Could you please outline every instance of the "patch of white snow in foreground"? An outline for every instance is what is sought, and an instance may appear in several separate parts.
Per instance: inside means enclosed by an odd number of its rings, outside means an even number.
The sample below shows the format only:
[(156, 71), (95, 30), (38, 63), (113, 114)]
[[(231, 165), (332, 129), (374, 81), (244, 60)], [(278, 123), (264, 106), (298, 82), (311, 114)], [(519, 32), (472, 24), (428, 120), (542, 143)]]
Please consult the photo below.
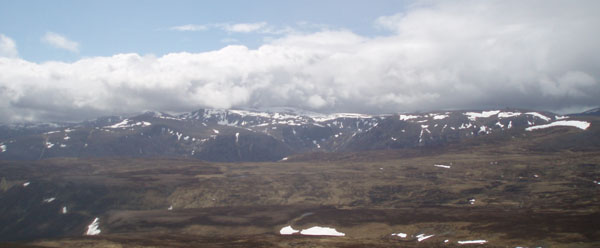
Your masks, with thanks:
[(458, 241), (458, 244), (484, 244), (488, 242), (485, 240), (468, 240), (466, 241)]
[(406, 238), (407, 236), (407, 234), (405, 233), (394, 233), (390, 235), (393, 236), (397, 236), (401, 238)]
[(299, 230), (296, 230), (294, 229), (290, 226), (285, 226), (287, 227), (283, 227), (280, 231), (280, 234), (283, 235), (291, 235), (299, 232)]
[(323, 236), (345, 236), (345, 234), (337, 231), (336, 229), (327, 227), (323, 227), (315, 226), (301, 231), (300, 234), (304, 235)]
[(529, 127), (524, 130), (529, 131), (540, 129), (541, 129), (558, 126), (564, 126), (575, 127), (580, 129), (585, 130), (591, 125), (590, 123), (585, 121), (567, 120), (563, 120), (559, 121), (556, 121), (548, 124), (533, 126)]
[(434, 236), (435, 235), (430, 235), (420, 234), (416, 236), (419, 243), (420, 242), (424, 240)]
[(99, 224), (99, 218), (96, 217), (93, 222), (89, 225), (87, 230), (86, 235), (96, 235), (100, 234), (101, 230), (99, 228), (98, 230)]
[(434, 164), (435, 167), (443, 168), (450, 169), (451, 167), (452, 166), (438, 164)]
[(26, 187), (30, 185), (30, 182), (25, 182), (24, 184), (23, 182), (23, 187)]
[(63, 206), (62, 211), (61, 210), (62, 214), (67, 214), (68, 212), (68, 211), (66, 206)]
[(43, 202), (48, 203), (49, 203), (55, 200), (57, 198), (51, 197), (53, 198), (47, 198), (43, 200)]

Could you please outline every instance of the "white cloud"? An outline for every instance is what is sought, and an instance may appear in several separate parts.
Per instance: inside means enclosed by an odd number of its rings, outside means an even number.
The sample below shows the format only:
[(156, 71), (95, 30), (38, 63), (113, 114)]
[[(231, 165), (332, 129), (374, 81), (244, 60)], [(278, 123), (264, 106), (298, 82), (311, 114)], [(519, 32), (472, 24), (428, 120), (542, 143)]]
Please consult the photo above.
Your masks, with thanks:
[(255, 23), (247, 23), (227, 24), (222, 24), (218, 25), (221, 26), (225, 31), (232, 32), (236, 32), (245, 33), (254, 32), (266, 27), (267, 23), (265, 22), (259, 22)]
[(187, 24), (188, 25), (175, 26), (170, 28), (171, 30), (180, 31), (203, 31), (208, 30), (209, 27), (205, 25), (201, 25)]
[(270, 25), (266, 22), (255, 22), (253, 23), (218, 23), (199, 25), (193, 24), (189, 24), (178, 26), (174, 26), (169, 28), (170, 30), (179, 31), (207, 31), (211, 29), (216, 29), (231, 33), (254, 33), (271, 34), (275, 34), (279, 35), (293, 33), (297, 30), (289, 26), (281, 27), (281, 28)]
[(292, 106), (321, 111), (367, 112), (423, 111), (437, 109), (481, 108), (510, 106), (548, 110), (569, 109), (600, 105), (600, 25), (600, 17), (595, 11), (600, 5), (598, 1), (448, 1), (414, 7), (399, 15), (379, 19), (391, 32), (388, 36), (366, 37), (347, 30), (329, 30), (305, 34), (289, 34), (266, 43), (256, 50), (241, 46), (229, 46), (206, 53), (174, 53), (159, 57), (130, 54), (87, 58), (71, 63), (54, 62), (39, 64), (16, 58), (0, 58), (0, 117), (4, 120), (38, 120), (91, 118), (101, 114), (130, 113), (149, 109), (163, 111), (188, 111), (203, 107)]
[(67, 50), (73, 52), (78, 52), (79, 50), (79, 45), (77, 42), (69, 40), (69, 39), (62, 35), (52, 32), (48, 32), (42, 37), (42, 41), (55, 47), (61, 49)]
[(11, 38), (2, 34), (0, 34), (0, 57), (18, 57), (18, 52), (16, 44)]

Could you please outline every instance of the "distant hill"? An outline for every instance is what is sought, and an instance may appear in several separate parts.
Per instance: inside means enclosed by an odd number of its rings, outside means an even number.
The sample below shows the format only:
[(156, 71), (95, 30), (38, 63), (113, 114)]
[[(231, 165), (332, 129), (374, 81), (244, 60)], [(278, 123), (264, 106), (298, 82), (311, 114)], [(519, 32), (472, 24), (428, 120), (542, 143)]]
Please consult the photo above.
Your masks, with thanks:
[(594, 108), (580, 113), (572, 114), (570, 115), (573, 116), (600, 116), (600, 108)]
[[(163, 157), (194, 158), (209, 161), (231, 162), (240, 161), (276, 161), (295, 154), (315, 152), (344, 152), (409, 148), (441, 147), (487, 137), (484, 141), (498, 140), (556, 127), (561, 127), (574, 130), (573, 136), (562, 140), (595, 145), (594, 135), (586, 135), (599, 110), (587, 111), (579, 115), (562, 116), (547, 112), (518, 109), (490, 110), (439, 111), (428, 113), (417, 113), (374, 115), (343, 113), (323, 114), (291, 108), (237, 110), (203, 109), (178, 115), (155, 112), (149, 112), (132, 116), (109, 116), (79, 123), (43, 123), (0, 126), (0, 159), (11, 160), (33, 160), (56, 157)], [(562, 143), (561, 147), (569, 148), (570, 143)]]

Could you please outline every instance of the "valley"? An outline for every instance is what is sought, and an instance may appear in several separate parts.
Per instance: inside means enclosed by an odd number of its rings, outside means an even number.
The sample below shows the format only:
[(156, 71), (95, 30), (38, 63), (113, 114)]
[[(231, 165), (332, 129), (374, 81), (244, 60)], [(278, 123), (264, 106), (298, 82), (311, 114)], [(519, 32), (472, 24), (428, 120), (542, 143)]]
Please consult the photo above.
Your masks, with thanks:
[[(560, 128), (554, 131), (492, 144), (467, 146), (463, 144), (428, 150), (413, 149), (323, 154), (302, 154), (281, 162), (211, 163), (187, 159), (98, 158), (94, 159), (60, 158), (32, 161), (2, 162), (0, 169), (7, 185), (1, 195), (3, 228), (0, 233), (3, 241), (28, 247), (94, 246), (99, 247), (378, 247), (453, 247), (457, 246), (512, 247), (596, 247), (600, 239), (598, 224), (600, 212), (600, 153), (596, 151), (534, 151), (526, 147), (561, 133), (578, 131)], [(281, 235), (280, 230), (287, 226), (299, 231), (316, 226), (335, 228), (343, 237), (327, 236)], [(99, 218), (100, 236), (83, 235), (95, 218)], [(392, 236), (393, 233), (404, 233), (407, 237)], [(68, 213), (61, 213), (62, 207), (68, 207)], [(466, 242), (486, 240), (484, 244)], [(51, 202), (43, 202), (50, 197), (56, 198)]]

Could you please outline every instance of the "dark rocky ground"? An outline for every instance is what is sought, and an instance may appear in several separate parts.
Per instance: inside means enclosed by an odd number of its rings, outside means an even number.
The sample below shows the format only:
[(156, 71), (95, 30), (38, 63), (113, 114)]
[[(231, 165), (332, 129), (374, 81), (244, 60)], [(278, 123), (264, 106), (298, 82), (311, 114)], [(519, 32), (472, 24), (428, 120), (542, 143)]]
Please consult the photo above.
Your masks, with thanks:
[[(486, 245), (464, 245), (468, 247), (600, 247), (600, 183), (600, 152), (596, 149), (564, 149), (565, 134), (577, 134), (577, 129), (557, 128), (513, 138), (496, 139), (492, 142), (478, 140), (440, 148), (359, 152), (355, 153), (315, 153), (299, 155), (282, 162), (256, 163), (208, 163), (190, 159), (146, 158), (99, 158), (93, 159), (57, 158), (38, 161), (0, 161), (0, 241), (3, 247), (457, 247), (459, 240), (488, 240)], [(347, 235), (342, 237), (281, 236), (278, 231), (287, 224), (299, 229), (315, 226), (330, 226)], [(97, 236), (84, 236), (87, 226), (99, 216), (101, 233)], [(436, 235), (419, 243), (414, 236), (422, 233)], [(408, 237), (404, 239), (389, 235), (398, 232), (408, 233)], [(452, 166), (448, 169), (433, 166), (436, 164)], [(68, 214), (61, 213), (62, 206), (68, 207)], [(43, 202), (50, 197), (56, 198), (51, 202)]]

